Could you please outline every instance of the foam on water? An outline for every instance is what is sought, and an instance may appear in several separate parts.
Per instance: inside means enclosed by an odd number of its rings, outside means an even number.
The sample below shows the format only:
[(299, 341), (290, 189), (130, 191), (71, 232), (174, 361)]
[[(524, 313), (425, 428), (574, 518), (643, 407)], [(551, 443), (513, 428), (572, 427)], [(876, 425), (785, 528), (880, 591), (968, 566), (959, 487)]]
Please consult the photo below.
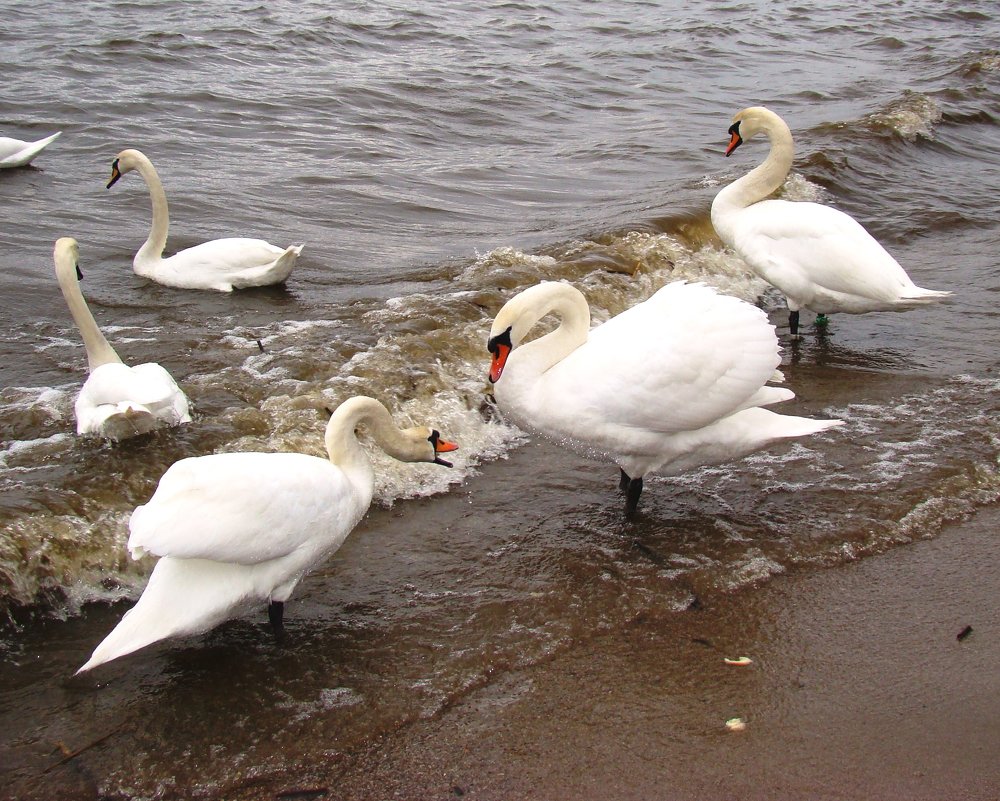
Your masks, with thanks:
[(933, 138), (935, 125), (941, 121), (943, 114), (937, 102), (928, 95), (908, 90), (902, 95), (892, 100), (879, 110), (862, 119), (862, 124), (876, 132), (888, 132), (911, 142), (919, 138)]

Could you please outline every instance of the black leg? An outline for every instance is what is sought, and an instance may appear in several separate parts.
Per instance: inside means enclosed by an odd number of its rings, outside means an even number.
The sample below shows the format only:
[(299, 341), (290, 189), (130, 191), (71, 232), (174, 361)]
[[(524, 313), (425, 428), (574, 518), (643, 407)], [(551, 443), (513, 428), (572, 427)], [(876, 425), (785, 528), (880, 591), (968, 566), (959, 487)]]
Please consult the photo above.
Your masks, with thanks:
[(624, 492), (626, 491), (628, 487), (630, 482), (630, 478), (624, 470), (620, 468), (620, 476), (619, 491)]
[(791, 336), (795, 338), (798, 334), (799, 320), (799, 311), (791, 311), (789, 314), (789, 325)]
[(641, 476), (638, 478), (631, 478), (626, 489), (626, 502), (625, 513), (627, 518), (631, 518), (635, 513), (643, 486), (643, 480)]
[(283, 602), (271, 601), (268, 607), (268, 614), (276, 642), (280, 644), (284, 642), (286, 635), (283, 623), (283, 612), (284, 606)]

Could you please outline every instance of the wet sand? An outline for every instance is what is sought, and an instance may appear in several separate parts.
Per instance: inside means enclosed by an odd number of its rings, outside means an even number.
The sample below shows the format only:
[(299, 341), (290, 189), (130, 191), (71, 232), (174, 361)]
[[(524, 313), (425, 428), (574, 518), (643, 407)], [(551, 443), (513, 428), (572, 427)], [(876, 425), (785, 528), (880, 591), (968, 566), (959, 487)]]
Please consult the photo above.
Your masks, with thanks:
[[(939, 535), (848, 566), (783, 575), (762, 587), (706, 600), (687, 613), (636, 619), (622, 631), (593, 637), (541, 664), (505, 674), (435, 717), (394, 732), (366, 752), (334, 761), (326, 775), (289, 778), (285, 787), (243, 788), (246, 798), (301, 797), (352, 799), (705, 799), (995, 799), (1000, 797), (1000, 576), (1000, 509), (990, 508)], [(726, 731), (725, 720), (738, 716), (747, 722), (743, 732)], [(748, 667), (727, 666), (724, 657), (751, 656)]]

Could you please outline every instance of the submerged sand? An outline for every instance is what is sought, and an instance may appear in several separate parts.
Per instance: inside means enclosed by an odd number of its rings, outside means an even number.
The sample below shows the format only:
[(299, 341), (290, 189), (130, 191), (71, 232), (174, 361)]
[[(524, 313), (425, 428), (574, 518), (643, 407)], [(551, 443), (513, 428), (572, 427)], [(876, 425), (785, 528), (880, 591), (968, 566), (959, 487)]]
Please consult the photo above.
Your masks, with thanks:
[[(672, 616), (673, 624), (639, 619), (620, 632), (592, 638), (548, 661), (507, 675), (435, 717), (405, 728), (321, 776), (264, 793), (345, 799), (428, 798), (525, 799), (998, 799), (1000, 788), (1000, 510), (992, 508), (928, 541), (920, 541), (847, 566), (784, 575), (759, 588), (712, 599), (690, 612)], [(747, 723), (742, 732), (727, 731), (725, 721), (738, 716)], [(731, 667), (723, 659), (746, 655), (753, 664)]]

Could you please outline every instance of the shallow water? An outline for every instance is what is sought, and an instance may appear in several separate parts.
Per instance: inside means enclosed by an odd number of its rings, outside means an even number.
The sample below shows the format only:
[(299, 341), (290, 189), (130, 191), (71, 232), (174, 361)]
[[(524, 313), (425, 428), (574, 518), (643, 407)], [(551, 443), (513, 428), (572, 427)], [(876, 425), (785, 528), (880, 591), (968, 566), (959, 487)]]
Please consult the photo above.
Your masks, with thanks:
[[(79, 2), (66, 7), (1, 3), (0, 59), (6, 84), (0, 134), (28, 139), (65, 131), (28, 169), (0, 171), (0, 289), (6, 302), (0, 325), (0, 605), (10, 620), (0, 636), (0, 698), (7, 782), (26, 798), (72, 780), (64, 770), (41, 775), (58, 741), (73, 749), (124, 726), (85, 757), (93, 786), (113, 797), (170, 797), (190, 786), (209, 798), (260, 775), (322, 758), (316, 743), (343, 755), (499, 676), (643, 614), (677, 615), (705, 594), (746, 589), (797, 566), (835, 566), (924, 536), (997, 500), (997, 318), (1000, 160), (993, 145), (1000, 109), (1000, 57), (992, 5), (876, 4), (851, 12), (754, 2), (673, 10), (651, 2), (614, 9), (581, 4), (365, 4)], [(550, 278), (570, 280), (587, 294), (599, 322), (676, 278), (700, 279), (765, 306), (783, 337), (786, 382), (798, 396), (780, 412), (845, 419), (844, 427), (676, 480), (647, 479), (639, 519), (624, 527), (615, 469), (525, 437), (484, 412), (486, 333), (503, 301), (526, 286)], [(141, 590), (149, 567), (124, 554), (128, 515), (178, 457), (230, 450), (321, 450), (325, 409), (358, 392), (380, 397), (403, 419), (431, 423), (462, 445), (453, 471), (381, 461), (376, 506), (333, 559), (304, 582), (287, 609), (293, 647), (276, 651), (258, 620), (235, 621), (208, 635), (138, 653), (88, 680), (68, 679)], [(834, 317), (829, 331), (789, 344), (783, 303), (714, 239), (707, 211), (716, 190), (763, 159), (765, 145), (755, 141), (723, 159), (731, 114), (749, 104), (767, 104), (785, 117), (797, 139), (797, 159), (785, 196), (826, 201), (856, 216), (893, 252), (919, 285), (954, 291), (951, 302), (909, 313)], [(65, 234), (80, 240), (84, 292), (109, 338), (127, 362), (158, 361), (169, 369), (195, 404), (192, 425), (112, 447), (74, 436), (71, 405), (87, 363), (52, 274), (51, 243)], [(128, 264), (149, 229), (148, 193), (136, 174), (105, 190), (114, 155), (137, 146), (157, 164), (171, 203), (171, 249), (221, 235), (257, 236), (306, 248), (287, 286), (228, 294), (169, 290), (133, 275)]]

